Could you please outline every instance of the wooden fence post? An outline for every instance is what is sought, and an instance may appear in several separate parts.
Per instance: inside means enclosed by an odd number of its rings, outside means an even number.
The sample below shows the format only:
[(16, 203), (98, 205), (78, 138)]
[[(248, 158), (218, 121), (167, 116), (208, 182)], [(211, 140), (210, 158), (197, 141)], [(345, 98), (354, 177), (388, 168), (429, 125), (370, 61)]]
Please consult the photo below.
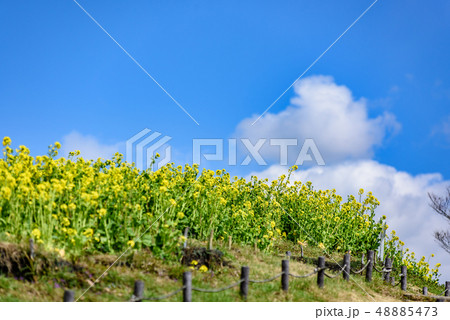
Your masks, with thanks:
[(345, 267), (343, 273), (343, 279), (347, 281), (349, 281), (350, 277), (351, 262), (351, 258), (350, 253), (346, 253), (344, 256), (344, 263)]
[(407, 267), (405, 266), (401, 266), (401, 290), (406, 291), (407, 287)]
[(63, 298), (63, 302), (74, 302), (75, 298), (75, 292), (71, 290), (65, 290), (64, 293)]
[(426, 295), (424, 296), (428, 295), (428, 288), (427, 287), (423, 287), (422, 293), (424, 294), (422, 295)]
[(231, 250), (232, 246), (232, 236), (229, 236), (228, 239), (228, 249)]
[(303, 247), (303, 245), (301, 245), (301, 256), (299, 256), (303, 259), (304, 252)]
[(281, 282), (281, 286), (283, 291), (287, 292), (289, 288), (289, 260), (282, 260), (282, 269)]
[(450, 296), (450, 281), (446, 281), (445, 286), (445, 292), (444, 296)]
[(136, 280), (134, 284), (134, 290), (133, 294), (135, 299), (138, 300), (143, 298), (144, 296), (144, 291), (145, 285), (143, 281), (141, 280)]
[(287, 251), (286, 254), (286, 259), (290, 259), (291, 255), (291, 251)]
[(367, 282), (371, 282), (372, 280), (373, 268), (375, 260), (375, 255), (373, 250), (369, 250), (367, 253), (368, 265), (367, 264), (366, 276), (366, 280)]
[(183, 245), (184, 249), (185, 248), (187, 247), (187, 243), (188, 235), (189, 227), (186, 227), (184, 233), (185, 241)]
[(34, 241), (31, 237), (29, 240), (30, 253), (30, 257), (33, 261), (35, 257), (35, 252)]
[(364, 253), (362, 253), (361, 258), (361, 268), (364, 267), (364, 260), (365, 256)]
[(319, 257), (318, 258), (318, 269), (317, 284), (319, 288), (323, 288), (324, 284), (325, 263), (325, 257), (321, 256)]
[(247, 300), (249, 283), (249, 267), (247, 266), (242, 266), (241, 269), (241, 278), (240, 278), (242, 282), (240, 284), (240, 294), (243, 299)]
[(184, 272), (183, 275), (183, 302), (191, 302), (192, 300), (192, 276), (191, 272)]
[(384, 267), (385, 270), (384, 275), (383, 277), (386, 282), (389, 282), (390, 278), (390, 270), (392, 267), (392, 262), (390, 258), (388, 257), (386, 257)]
[(213, 250), (213, 243), (214, 233), (214, 229), (211, 229), (208, 243), (208, 248), (209, 250)]

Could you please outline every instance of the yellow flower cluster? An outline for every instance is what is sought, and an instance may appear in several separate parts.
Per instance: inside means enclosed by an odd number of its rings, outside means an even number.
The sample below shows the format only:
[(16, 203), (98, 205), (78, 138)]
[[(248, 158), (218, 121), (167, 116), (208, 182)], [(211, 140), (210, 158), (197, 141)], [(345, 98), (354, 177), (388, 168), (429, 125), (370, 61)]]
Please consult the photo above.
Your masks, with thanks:
[(441, 265), (440, 263), (436, 264), (435, 268), (431, 268), (429, 263), (429, 259), (435, 257), (432, 253), (427, 261), (425, 256), (422, 256), (418, 262), (414, 252), (410, 252), (408, 248), (403, 248), (405, 244), (403, 241), (399, 240), (399, 238), (393, 229), (388, 237), (385, 247), (386, 251), (386, 255), (389, 255), (393, 260), (394, 267), (398, 267), (401, 265), (406, 265), (410, 274), (414, 274), (431, 283), (437, 284), (439, 280), (439, 268)]
[[(134, 165), (123, 162), (123, 155), (117, 154), (110, 160), (84, 160), (78, 151), (70, 152), (68, 158), (56, 158), (61, 145), (57, 142), (49, 147), (48, 155), (32, 157), (24, 145), (14, 151), (11, 147), (11, 139), (6, 136), (3, 140), (3, 157), (0, 161), (0, 210), (1, 232), (11, 235), (7, 238), (19, 242), (31, 237), (41, 242), (50, 249), (58, 248), (68, 254), (77, 256), (89, 252), (119, 252), (127, 248), (140, 249), (144, 247), (150, 248), (155, 255), (170, 257), (179, 250), (180, 241), (184, 241), (183, 233), (186, 227), (200, 240), (206, 240), (213, 228), (216, 239), (226, 239), (231, 235), (234, 243), (252, 245), (256, 243), (261, 250), (271, 249), (280, 238), (307, 246), (305, 239), (313, 239), (329, 251), (348, 251), (361, 252), (378, 247), (380, 232), (388, 226), (384, 224), (386, 217), (376, 218), (375, 211), (379, 203), (372, 193), (359, 190), (358, 199), (351, 195), (345, 200), (333, 190), (315, 190), (311, 182), (289, 181), (294, 167), (275, 181), (261, 180), (254, 176), (249, 180), (232, 176), (224, 170), (204, 170), (200, 172), (197, 165), (176, 166), (169, 164), (156, 171), (139, 171)], [(395, 261), (403, 261), (399, 253), (404, 244), (394, 234), (391, 240), (393, 256), (398, 255)], [(424, 266), (423, 262), (415, 266), (418, 270)]]

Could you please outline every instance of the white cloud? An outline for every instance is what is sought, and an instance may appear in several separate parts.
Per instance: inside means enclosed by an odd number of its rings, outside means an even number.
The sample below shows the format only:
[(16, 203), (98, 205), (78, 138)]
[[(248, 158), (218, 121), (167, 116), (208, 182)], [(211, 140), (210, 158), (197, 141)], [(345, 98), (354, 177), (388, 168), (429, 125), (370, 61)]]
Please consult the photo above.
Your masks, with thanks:
[[(237, 127), (235, 136), (241, 138), (248, 138), (254, 142), (261, 138), (297, 138), (300, 145), (295, 152), (288, 151), (291, 155), (296, 156), (304, 140), (310, 137), (314, 140), (322, 155), (326, 164), (336, 163), (343, 160), (368, 158), (372, 157), (375, 147), (380, 146), (389, 130), (397, 131), (400, 126), (391, 113), (385, 113), (375, 118), (369, 118), (367, 110), (367, 104), (365, 99), (355, 100), (350, 90), (345, 86), (336, 84), (331, 76), (313, 76), (300, 81), (294, 86), (296, 96), (291, 100), (291, 106), (276, 114), (268, 113), (252, 126), (257, 116), (245, 119)], [(279, 148), (266, 146), (261, 149), (261, 154), (270, 159), (277, 160), (279, 156)], [(292, 165), (296, 158), (290, 158), (290, 162)]]
[(438, 126), (433, 130), (432, 134), (439, 134), (444, 135), (448, 142), (450, 142), (450, 115), (442, 121), (439, 126)]
[[(291, 180), (311, 181), (316, 189), (335, 189), (344, 197), (350, 194), (357, 195), (359, 188), (364, 188), (365, 192), (372, 191), (379, 200), (381, 204), (377, 211), (378, 216), (385, 214), (388, 218), (387, 222), (390, 228), (397, 231), (397, 233), (410, 249), (421, 255), (428, 257), (432, 252), (437, 256), (430, 261), (431, 265), (442, 262), (441, 272), (443, 281), (450, 279), (450, 255), (440, 248), (434, 240), (433, 233), (436, 229), (448, 228), (448, 224), (429, 207), (428, 192), (444, 194), (446, 186), (450, 185), (450, 181), (445, 181), (440, 174), (426, 174), (412, 175), (406, 172), (399, 171), (394, 167), (382, 164), (372, 160), (347, 161), (333, 166), (315, 167), (294, 173)], [(275, 179), (282, 174), (286, 172), (286, 168), (277, 165), (273, 165), (263, 172), (252, 173), (261, 178)]]
[(95, 160), (99, 158), (107, 159), (111, 159), (113, 155), (123, 149), (124, 143), (118, 143), (110, 145), (102, 144), (96, 137), (89, 135), (83, 135), (79, 133), (74, 131), (69, 134), (64, 136), (61, 143), (62, 147), (59, 153), (59, 155), (66, 157), (68, 156), (68, 153), (76, 150), (80, 150), (82, 157), (86, 159), (93, 159)]

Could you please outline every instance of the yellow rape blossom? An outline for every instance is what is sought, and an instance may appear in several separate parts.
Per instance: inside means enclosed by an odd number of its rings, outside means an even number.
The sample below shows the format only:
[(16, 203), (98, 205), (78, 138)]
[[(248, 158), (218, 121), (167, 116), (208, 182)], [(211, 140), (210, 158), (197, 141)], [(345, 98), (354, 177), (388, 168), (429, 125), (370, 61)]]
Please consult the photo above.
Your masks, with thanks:
[(10, 137), (6, 136), (3, 138), (3, 146), (9, 146), (11, 144), (11, 140)]
[(65, 216), (62, 220), (62, 224), (65, 226), (69, 226), (70, 224), (70, 220), (66, 217)]
[(298, 244), (304, 247), (306, 247), (308, 243), (307, 242), (307, 241), (302, 240), (298, 240)]
[(41, 233), (39, 229), (36, 228), (32, 230), (31, 235), (33, 237), (36, 239), (40, 239), (41, 235)]
[(101, 218), (102, 217), (105, 216), (107, 214), (107, 210), (104, 208), (100, 208), (102, 209), (98, 209), (97, 212)]
[(5, 199), (5, 200), (9, 200), (12, 194), (12, 192), (10, 188), (6, 186), (5, 186), (0, 189), (0, 191), (1, 197)]
[(83, 233), (83, 236), (84, 234), (87, 238), (91, 238), (92, 237), (94, 232), (92, 228), (90, 228), (86, 229)]

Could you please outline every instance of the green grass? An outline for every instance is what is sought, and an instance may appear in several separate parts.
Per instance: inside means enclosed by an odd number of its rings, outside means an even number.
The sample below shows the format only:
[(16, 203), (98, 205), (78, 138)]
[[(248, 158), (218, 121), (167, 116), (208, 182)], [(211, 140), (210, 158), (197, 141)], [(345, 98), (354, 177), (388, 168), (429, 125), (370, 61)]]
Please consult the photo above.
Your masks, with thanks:
[[(133, 291), (134, 281), (140, 279), (145, 282), (145, 297), (151, 297), (163, 295), (182, 287), (182, 273), (190, 269), (176, 261), (156, 259), (149, 251), (137, 251), (126, 255), (104, 275), (104, 277), (82, 296), (80, 301), (128, 301)], [(405, 300), (398, 286), (392, 287), (384, 283), (378, 273), (374, 272), (374, 278), (371, 283), (367, 283), (364, 276), (352, 275), (349, 282), (344, 281), (341, 275), (334, 279), (325, 278), (324, 289), (318, 289), (316, 275), (303, 279), (290, 279), (289, 293), (281, 291), (279, 278), (269, 283), (249, 283), (248, 301), (398, 301)], [(97, 279), (117, 257), (109, 255), (92, 255), (78, 259), (75, 264), (81, 268), (72, 271), (65, 267), (53, 268), (37, 276), (35, 283), (16, 279), (5, 275), (0, 275), (0, 301), (62, 301), (64, 288), (75, 290), (77, 299)], [(265, 279), (281, 272), (282, 253), (289, 249), (295, 257), (299, 255), (298, 247), (289, 247), (287, 243), (279, 243), (275, 249), (279, 254), (256, 251), (251, 247), (233, 246), (230, 251), (219, 242), (216, 247), (225, 253), (225, 259), (232, 262), (230, 267), (217, 267), (203, 273), (197, 270), (193, 271), (193, 286), (200, 288), (221, 288), (239, 280), (241, 266), (245, 265), (250, 266), (250, 279)], [(192, 301), (243, 301), (239, 294), (239, 286), (219, 293), (192, 292)], [(291, 259), (289, 272), (300, 275), (305, 274), (313, 270), (316, 266)], [(413, 277), (408, 280), (408, 292), (420, 293), (422, 283)], [(322, 254), (319, 248), (307, 247), (305, 251), (305, 257), (316, 257)], [(443, 290), (442, 286), (429, 287), (430, 294), (440, 294)], [(342, 258), (341, 254), (333, 254), (326, 259), (341, 262)], [(182, 301), (182, 292), (164, 301)], [(207, 244), (193, 240), (190, 244), (194, 246), (203, 246)], [(360, 264), (359, 259), (355, 258), (353, 268), (359, 270)]]

